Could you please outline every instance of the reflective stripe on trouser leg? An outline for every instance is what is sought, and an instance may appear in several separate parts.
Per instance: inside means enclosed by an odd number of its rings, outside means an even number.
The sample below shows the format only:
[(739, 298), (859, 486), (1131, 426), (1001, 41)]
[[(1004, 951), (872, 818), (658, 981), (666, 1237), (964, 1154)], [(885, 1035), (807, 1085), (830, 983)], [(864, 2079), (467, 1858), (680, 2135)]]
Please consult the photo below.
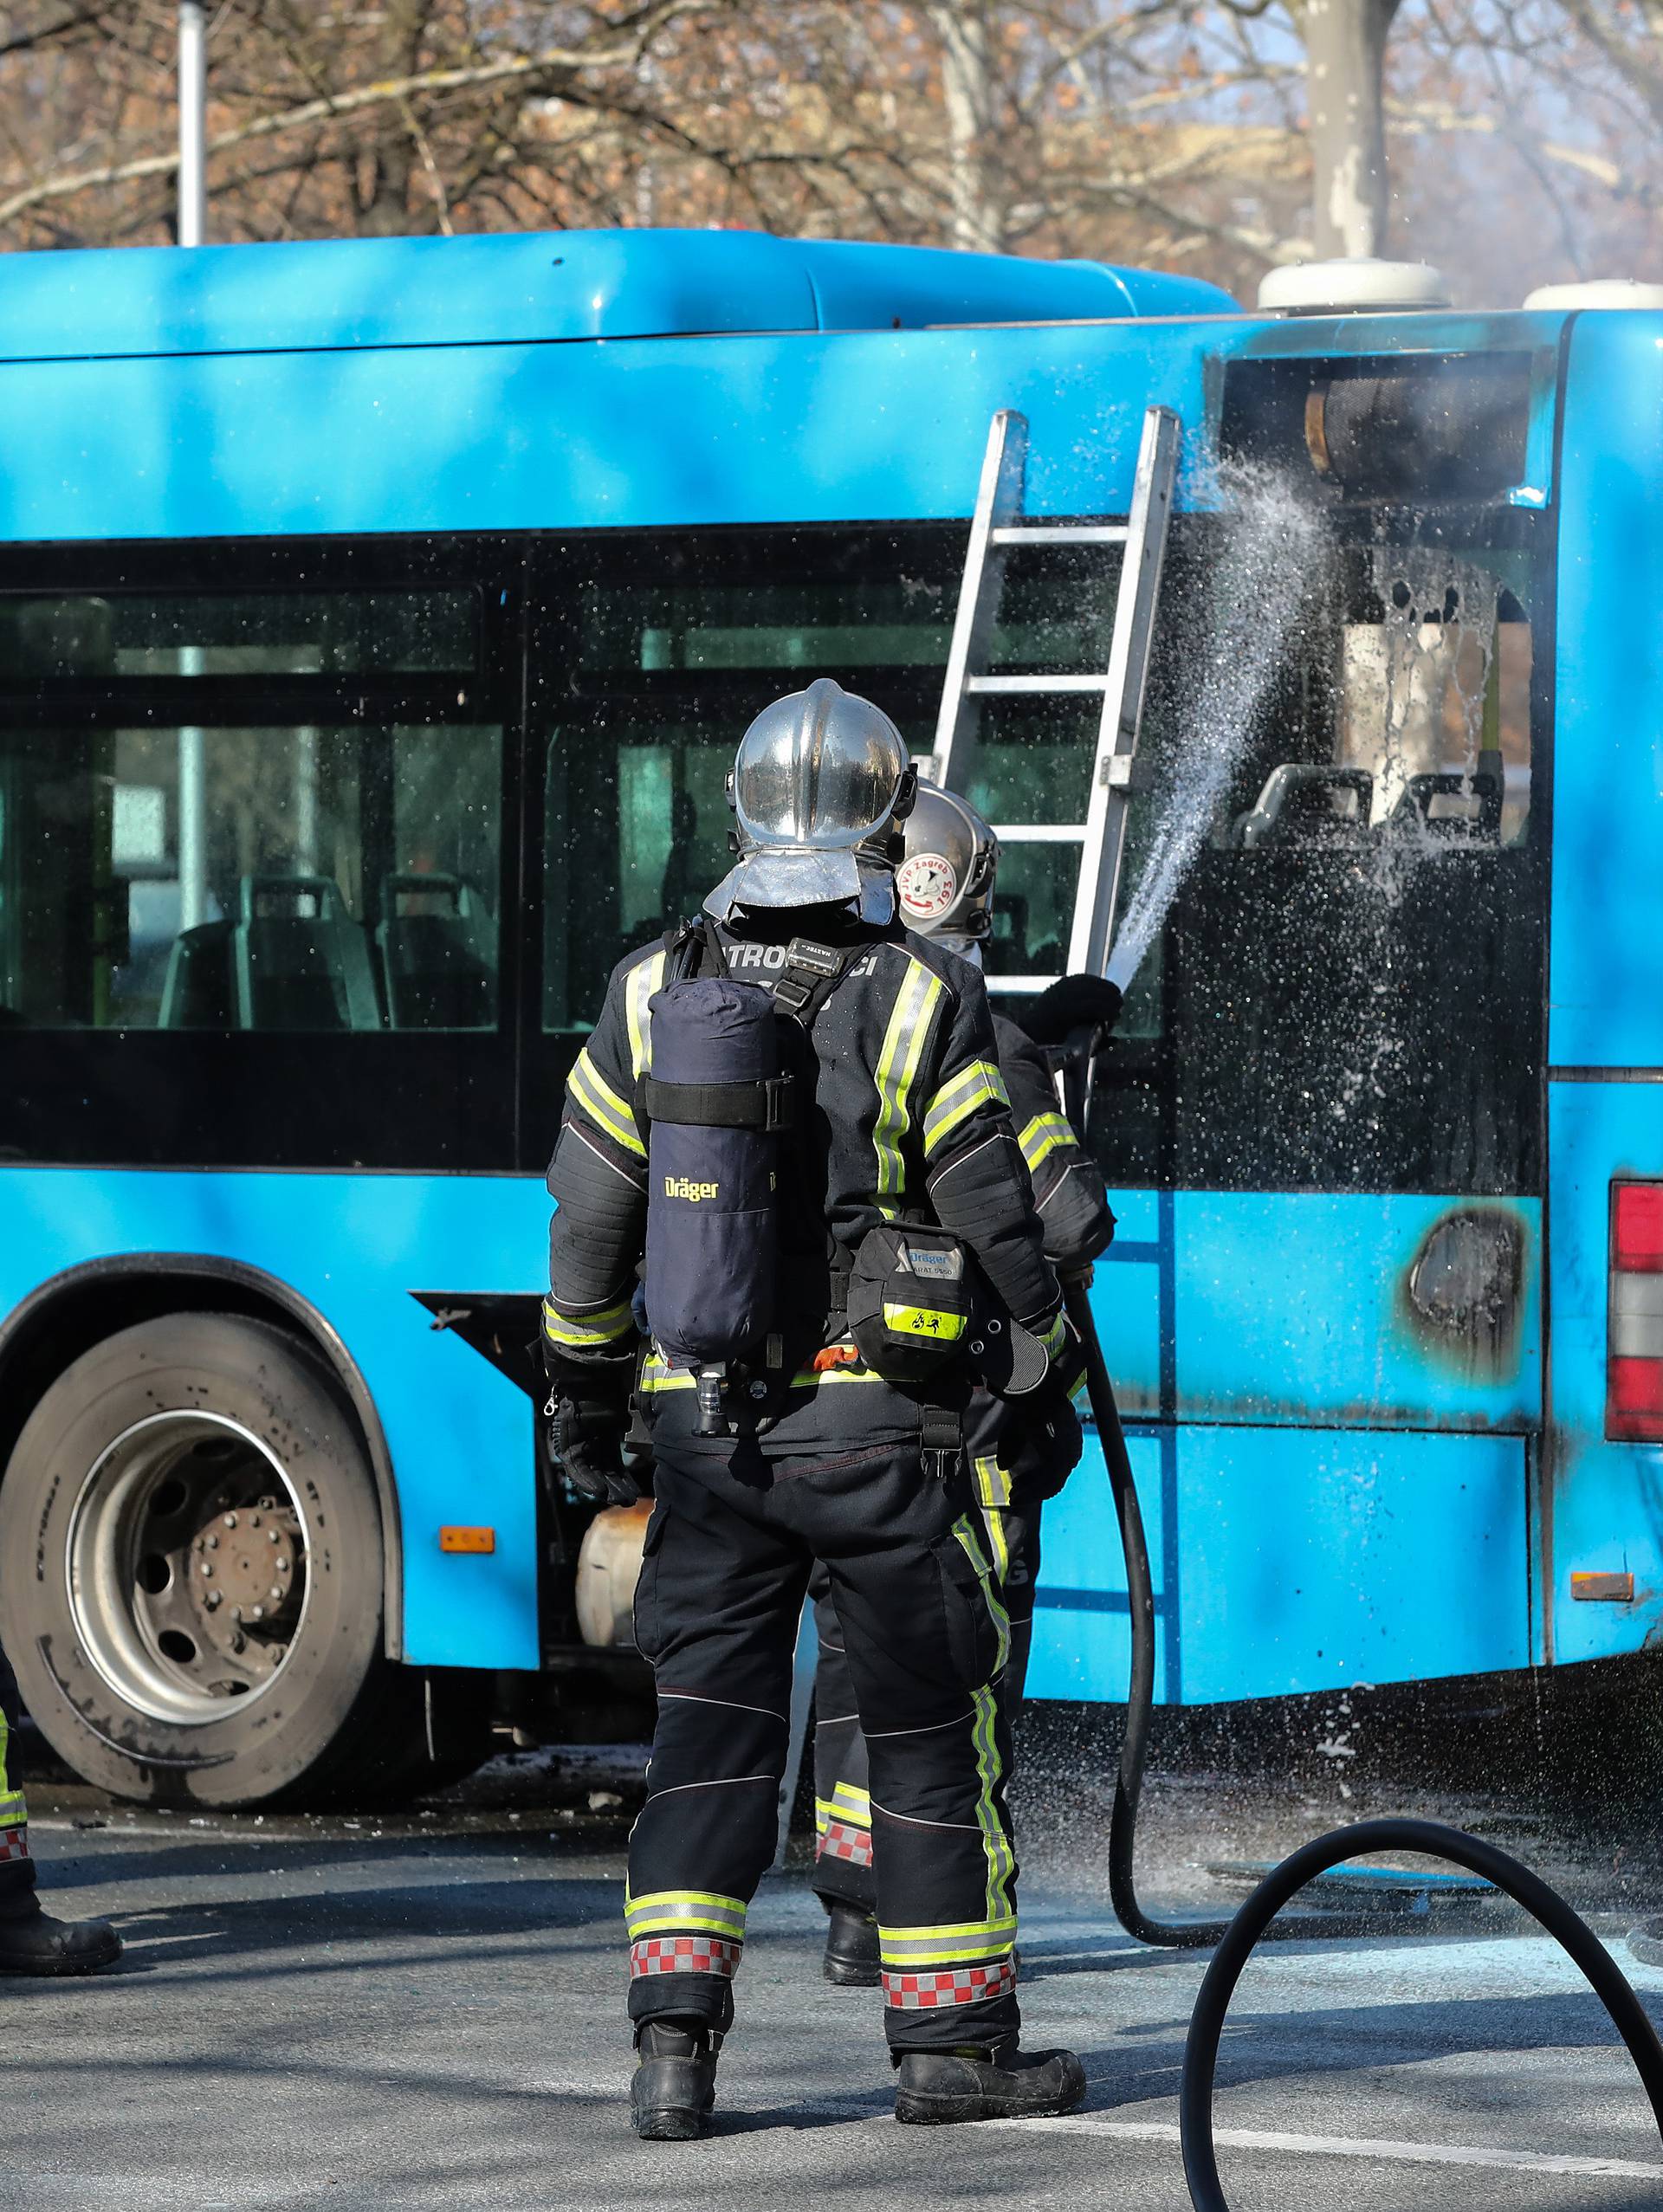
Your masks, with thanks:
[(3, 1652), (0, 1650), (0, 1896), (32, 1888), (36, 1874), (29, 1846), (26, 1803), (18, 1782), (15, 1731), (21, 1717), (21, 1704), (15, 1678)]
[(817, 1838), (814, 1887), (824, 1901), (849, 1905), (869, 1913), (876, 1906), (867, 1757), (838, 1618), (824, 1569), (818, 1568), (810, 1587), (820, 1647), (815, 1684), (814, 1763)]
[[(1014, 1961), (1016, 1860), (1006, 1800), (1009, 1734), (1000, 1708), (998, 1683), (1007, 1650), (1007, 1627), (985, 1551), (968, 1514), (962, 1513), (910, 1564), (903, 1555), (884, 1570), (909, 1578), (889, 1616), (868, 1615), (874, 1651), (864, 1648), (856, 1622), (865, 1599), (858, 1562), (832, 1562), (851, 1667), (860, 1695), (870, 1774), (870, 1789), (887, 2034), (893, 2049), (947, 2048), (999, 2041), (1019, 2028)], [(932, 1634), (936, 1657), (926, 1675), (922, 1645)], [(913, 1662), (910, 1675), (883, 1662), (904, 1655)]]
[(724, 1505), (704, 1485), (660, 1458), (656, 1485), (657, 1502), (637, 1597), (637, 1618), (655, 1665), (658, 1706), (645, 1803), (631, 1834), (625, 1919), (631, 1944), (630, 2018), (637, 2023), (663, 2015), (691, 2016), (724, 2031), (733, 2021), (733, 1979), (741, 1960), (747, 1905), (775, 1851), (778, 1794), (788, 1734), (791, 1659), (806, 1563), (780, 1554), (777, 1540)]

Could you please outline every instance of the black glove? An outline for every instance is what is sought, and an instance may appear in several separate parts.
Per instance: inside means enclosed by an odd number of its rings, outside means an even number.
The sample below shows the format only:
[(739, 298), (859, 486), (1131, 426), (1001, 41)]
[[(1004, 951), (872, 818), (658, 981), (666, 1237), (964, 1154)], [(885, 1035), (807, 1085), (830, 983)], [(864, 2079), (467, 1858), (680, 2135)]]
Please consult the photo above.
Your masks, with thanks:
[(613, 1400), (558, 1394), (552, 1397), (548, 1433), (549, 1452), (557, 1470), (579, 1495), (599, 1504), (622, 1506), (637, 1504), (643, 1495), (642, 1485), (624, 1462), (622, 1447), (629, 1426), (627, 1413)]
[(1001, 1443), (1000, 1460), (1010, 1477), (1013, 1505), (1036, 1504), (1058, 1496), (1083, 1455), (1084, 1439), (1080, 1421), (1068, 1396), (1061, 1390), (1046, 1390), (1013, 1407)]

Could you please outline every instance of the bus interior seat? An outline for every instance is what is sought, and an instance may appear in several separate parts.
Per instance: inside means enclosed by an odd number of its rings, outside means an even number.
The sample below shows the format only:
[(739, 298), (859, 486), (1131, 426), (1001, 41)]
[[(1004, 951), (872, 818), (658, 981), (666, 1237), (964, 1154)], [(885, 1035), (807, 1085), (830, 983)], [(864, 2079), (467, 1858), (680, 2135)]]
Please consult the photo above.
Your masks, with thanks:
[(1253, 807), (1235, 820), (1232, 841), (1245, 851), (1279, 847), (1362, 844), (1369, 836), (1374, 779), (1368, 769), (1312, 763), (1290, 762), (1278, 765), (1268, 777)]
[(187, 928), (176, 936), (169, 951), (158, 1025), (166, 1029), (228, 1031), (236, 1026), (232, 958), (232, 923), (215, 920)]
[(1494, 844), (1500, 843), (1504, 776), (1499, 754), (1487, 749), (1479, 753), (1478, 766), (1471, 776), (1458, 769), (1426, 772), (1410, 777), (1388, 821), (1388, 831), (1407, 831), (1444, 841)]
[(240, 879), (239, 918), (233, 931), (237, 1025), (244, 1030), (318, 1032), (375, 1030), (383, 1026), (366, 933), (347, 914), (334, 880), (317, 876), (252, 875)]
[[(472, 887), (456, 876), (443, 874), (396, 873), (383, 879), (380, 922), (373, 932), (391, 1026), (395, 1029), (482, 1030), (495, 1025), (497, 977), (481, 908)], [(446, 902), (448, 911), (400, 912), (401, 901)]]

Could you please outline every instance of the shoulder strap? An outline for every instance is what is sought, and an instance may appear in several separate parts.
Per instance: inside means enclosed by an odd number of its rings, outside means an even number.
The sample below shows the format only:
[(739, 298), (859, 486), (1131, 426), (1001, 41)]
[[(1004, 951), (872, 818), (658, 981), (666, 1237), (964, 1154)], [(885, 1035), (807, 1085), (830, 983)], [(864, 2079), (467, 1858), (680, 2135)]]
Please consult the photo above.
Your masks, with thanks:
[(797, 1021), (806, 1033), (812, 1030), (818, 1015), (856, 960), (870, 948), (864, 942), (841, 948), (827, 947), (798, 936), (787, 944), (785, 965), (773, 986), (774, 1004)]
[(693, 979), (706, 970), (722, 976), (729, 973), (729, 964), (713, 919), (702, 914), (689, 918), (665, 935), (666, 983)]

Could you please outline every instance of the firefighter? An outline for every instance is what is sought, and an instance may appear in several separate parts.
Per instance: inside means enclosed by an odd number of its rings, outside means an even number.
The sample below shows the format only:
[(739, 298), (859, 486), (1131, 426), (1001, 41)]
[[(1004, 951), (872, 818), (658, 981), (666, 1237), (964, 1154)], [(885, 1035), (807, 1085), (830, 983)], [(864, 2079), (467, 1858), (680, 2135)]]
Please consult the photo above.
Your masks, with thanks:
[(18, 1735), (21, 1709), (16, 1681), (3, 1651), (0, 1649), (0, 1975), (67, 1976), (90, 1972), (112, 1963), (121, 1953), (120, 1937), (104, 1919), (62, 1922), (44, 1912), (36, 1890), (36, 1869), (29, 1848), (26, 1808), (21, 1788)]
[[(811, 1588), (820, 1650), (815, 1698), (816, 1889), (830, 1917), (823, 1968), (827, 1979), (843, 1986), (874, 1986), (880, 1980), (866, 1751), (850, 1687), (842, 1634), (826, 1575), (819, 1569)], [(1014, 1728), (1026, 1677), (1040, 1551), (1040, 1507), (1071, 1469), (1075, 1453), (1051, 1449), (1043, 1433), (1023, 1434), (1020, 1414), (979, 1393), (967, 1433), (975, 1495), (1010, 1621), (1011, 1654), (1000, 1691), (1008, 1721)], [(1045, 1256), (1062, 1274), (1083, 1270), (1110, 1244), (1115, 1229), (1102, 1175), (1061, 1112), (1045, 1056), (1018, 1024), (994, 1014), (997, 1054), (1044, 1235)], [(922, 784), (904, 825), (905, 854), (896, 877), (901, 913), (909, 928), (978, 965), (991, 927), (999, 844), (987, 823), (958, 794)]]
[[(774, 1853), (796, 1629), (813, 1561), (825, 1561), (847, 1638), (849, 1675), (870, 1753), (873, 1826), (882, 1839), (877, 1907), (897, 2119), (933, 2123), (1065, 2112), (1084, 2092), (1074, 2054), (1020, 2047), (1015, 1961), (1017, 1866), (1005, 1795), (1009, 1737), (996, 1692), (1009, 1633), (959, 1441), (969, 1388), (962, 1364), (940, 1364), (974, 1327), (962, 1306), (978, 1271), (1014, 1328), (970, 1340), (1005, 1358), (1004, 1387), (1054, 1400), (1068, 1337), (1012, 1124), (980, 976), (949, 951), (907, 934), (897, 915), (893, 863), (914, 775), (896, 728), (877, 708), (823, 679), (767, 708), (743, 737), (730, 786), (738, 863), (707, 899), (698, 931), (624, 960), (572, 1076), (548, 1185), (555, 1200), (544, 1336), (554, 1457), (581, 1492), (616, 1501), (631, 1494), (623, 1452), (631, 1380), (655, 1461), (655, 1502), (636, 1599), (637, 1641), (655, 1668), (659, 1704), (645, 1805), (631, 1836), (626, 1914), (637, 2062), (631, 2099), (637, 2134), (668, 2140), (696, 2135), (709, 2111), (752, 1894)], [(720, 1002), (737, 1021), (752, 983), (796, 1064), (797, 1107), (772, 1175), (779, 1267), (770, 1324), (747, 1359), (695, 1368), (665, 1352), (663, 1314), (679, 1301), (719, 1305), (728, 1289), (704, 1239), (744, 1128), (758, 1127), (763, 1083), (670, 1081), (670, 1013), (726, 968)], [(706, 1136), (713, 1172), (659, 1174), (659, 1145)], [(648, 1347), (637, 1360), (633, 1299), (643, 1252)], [(736, 1272), (769, 1241), (760, 1228), (728, 1247)], [(913, 1356), (937, 1361), (922, 1382), (903, 1374)]]

